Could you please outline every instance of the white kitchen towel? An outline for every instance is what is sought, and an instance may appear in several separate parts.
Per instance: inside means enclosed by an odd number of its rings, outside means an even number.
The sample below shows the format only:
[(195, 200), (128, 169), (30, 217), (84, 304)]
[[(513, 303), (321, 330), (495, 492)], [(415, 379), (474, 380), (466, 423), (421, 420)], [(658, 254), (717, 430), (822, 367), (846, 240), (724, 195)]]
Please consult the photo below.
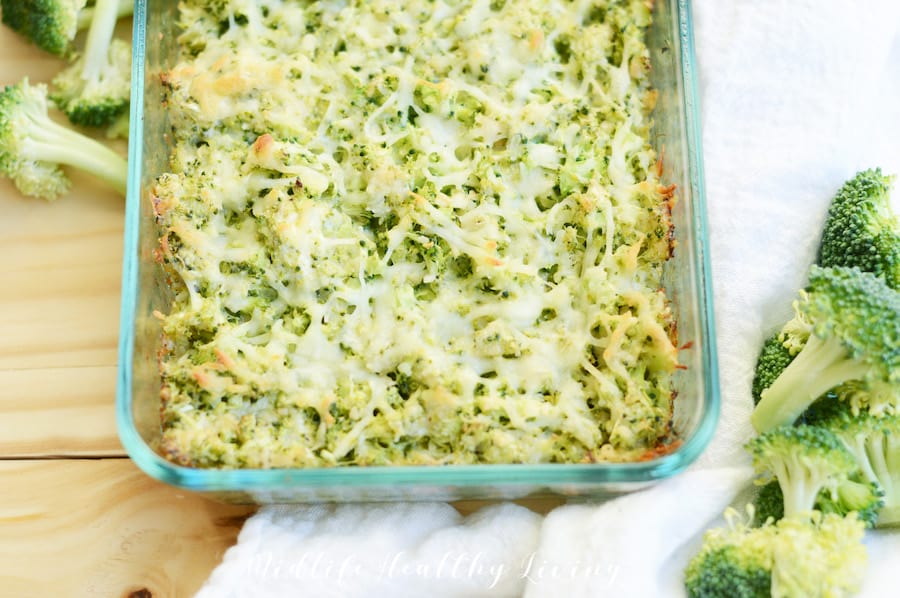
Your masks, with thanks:
[(611, 597), (658, 597), (675, 595), (671, 592), (660, 593), (661, 589), (673, 585), (676, 592), (680, 590), (681, 572), (689, 556), (683, 545), (692, 542), (701, 528), (716, 520), (742, 489), (750, 485), (753, 470), (747, 467), (698, 469), (673, 478), (646, 491), (617, 498), (602, 505), (572, 505), (556, 509), (546, 516), (534, 561), (541, 564), (546, 574), (540, 575), (536, 572), (525, 579), (524, 596), (528, 598), (556, 598), (560, 596)]
[[(893, 0), (694, 0), (693, 8), (702, 105), (703, 136), (723, 406), (719, 427), (710, 446), (688, 473), (646, 491), (601, 504), (562, 506), (543, 519), (513, 505), (491, 507), (463, 520), (445, 504), (321, 507), (266, 507), (248, 521), (237, 543), (200, 593), (201, 598), (240, 596), (548, 596), (681, 596), (681, 570), (707, 528), (750, 478), (742, 445), (750, 436), (750, 382), (759, 346), (790, 314), (790, 304), (812, 261), (828, 202), (842, 183), (863, 168), (879, 166), (886, 172), (900, 174), (900, 3)], [(878, 531), (867, 534), (870, 565), (862, 595), (878, 597), (896, 595), (896, 567), (900, 559), (900, 532)], [(310, 557), (332, 566), (311, 571)]]
[(235, 547), (231, 548), (197, 598), (292, 597), (389, 598), (514, 597), (521, 595), (521, 564), (528, 561), (538, 541), (542, 517), (518, 505), (504, 504), (487, 507), (463, 519), (451, 506), (443, 503), (286, 507), (266, 507), (246, 522)]

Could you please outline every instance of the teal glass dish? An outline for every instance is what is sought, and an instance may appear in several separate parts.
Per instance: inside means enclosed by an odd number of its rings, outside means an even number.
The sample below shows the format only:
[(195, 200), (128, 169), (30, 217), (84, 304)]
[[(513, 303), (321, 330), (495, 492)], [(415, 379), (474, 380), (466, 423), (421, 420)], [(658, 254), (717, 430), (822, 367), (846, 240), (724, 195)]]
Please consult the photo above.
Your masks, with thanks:
[(673, 427), (678, 444), (673, 451), (642, 462), (631, 463), (435, 466), (388, 466), (291, 469), (200, 469), (173, 465), (154, 450), (161, 436), (158, 358), (160, 331), (153, 310), (167, 311), (168, 291), (160, 268), (152, 256), (158, 238), (148, 190), (154, 179), (168, 168), (167, 121), (158, 76), (176, 60), (175, 3), (136, 0), (134, 22), (134, 53), (129, 155), (129, 171), (125, 231), (116, 418), (121, 440), (132, 460), (151, 477), (175, 486), (204, 493), (231, 502), (273, 503), (414, 500), (505, 499), (547, 496), (599, 496), (631, 491), (681, 472), (699, 456), (713, 435), (719, 411), (718, 365), (715, 342), (696, 74), (690, 0), (657, 0), (648, 44), (651, 52), (653, 84), (660, 94), (654, 115), (653, 144), (664, 156), (664, 180), (677, 186), (673, 217), (678, 246), (665, 274), (665, 285), (676, 315), (680, 342), (688, 347), (680, 353), (686, 368), (676, 373), (676, 398)]

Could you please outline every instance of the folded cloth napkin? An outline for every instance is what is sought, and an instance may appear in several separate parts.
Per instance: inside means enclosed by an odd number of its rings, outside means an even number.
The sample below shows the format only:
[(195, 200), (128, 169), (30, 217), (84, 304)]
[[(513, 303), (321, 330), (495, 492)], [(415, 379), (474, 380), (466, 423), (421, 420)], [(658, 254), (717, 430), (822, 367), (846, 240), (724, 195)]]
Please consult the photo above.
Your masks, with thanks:
[[(321, 507), (266, 507), (248, 521), (239, 539), (198, 595), (202, 598), (238, 596), (571, 596), (682, 596), (682, 569), (706, 527), (714, 523), (727, 503), (747, 500), (739, 493), (751, 477), (742, 445), (751, 436), (749, 388), (756, 356), (763, 339), (790, 316), (790, 304), (813, 259), (828, 202), (842, 182), (863, 168), (881, 166), (885, 172), (900, 174), (900, 3), (890, 0), (735, 0), (695, 0), (693, 8), (702, 102), (703, 136), (723, 405), (719, 427), (709, 447), (689, 472), (644, 491), (601, 504), (561, 506), (543, 518), (515, 505), (492, 506), (464, 519), (445, 504)], [(870, 567), (862, 595), (878, 597), (896, 594), (895, 570), (900, 550), (900, 533), (880, 530), (867, 534)]]

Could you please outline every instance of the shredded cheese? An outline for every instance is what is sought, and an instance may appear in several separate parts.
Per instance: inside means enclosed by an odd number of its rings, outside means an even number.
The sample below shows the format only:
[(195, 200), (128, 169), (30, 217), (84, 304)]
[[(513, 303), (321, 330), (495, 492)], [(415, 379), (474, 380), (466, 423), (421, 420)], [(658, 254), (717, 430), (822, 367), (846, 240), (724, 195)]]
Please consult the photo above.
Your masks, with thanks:
[(181, 6), (183, 60), (163, 76), (175, 144), (170, 169), (154, 186), (162, 262), (173, 280), (173, 302), (161, 325), (170, 349), (163, 357), (163, 452), (179, 463), (213, 467), (283, 467), (336, 465), (573, 462), (634, 459), (666, 440), (672, 408), (670, 375), (677, 365), (672, 316), (659, 276), (670, 251), (669, 190), (657, 182), (649, 142), (647, 52), (643, 39), (651, 14), (647, 0), (476, 0), (344, 1), (236, 0), (213, 3), (184, 1)]

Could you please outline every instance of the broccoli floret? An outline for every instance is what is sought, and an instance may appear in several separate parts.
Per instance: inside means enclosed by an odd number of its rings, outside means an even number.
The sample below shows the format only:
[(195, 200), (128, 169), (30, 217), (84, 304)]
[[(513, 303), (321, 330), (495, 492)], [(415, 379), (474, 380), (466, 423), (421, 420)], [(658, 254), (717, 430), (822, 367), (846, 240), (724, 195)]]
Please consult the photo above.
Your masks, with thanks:
[(889, 288), (881, 278), (854, 268), (822, 268), (814, 266), (811, 271), (807, 299), (798, 306), (812, 326), (812, 332), (802, 350), (769, 387), (761, 393), (761, 398), (750, 419), (756, 431), (764, 432), (781, 425), (794, 422), (813, 401), (830, 390), (849, 381), (860, 381), (865, 389), (880, 401), (895, 401), (900, 385), (900, 292)]
[(894, 413), (897, 411), (900, 400), (900, 389), (893, 388), (889, 385), (881, 384), (872, 385), (860, 380), (853, 380), (838, 386), (826, 395), (848, 404), (854, 412), (867, 411), (877, 416)]
[(769, 598), (771, 588), (772, 552), (776, 537), (776, 527), (770, 524), (755, 528), (746, 525), (734, 509), (725, 512), (726, 526), (722, 528), (713, 528), (705, 533), (700, 551), (692, 558), (685, 570), (685, 587), (690, 598), (721, 598), (725, 597), (748, 598)]
[(752, 384), (752, 393), (754, 404), (758, 404), (763, 391), (768, 388), (781, 373), (792, 361), (793, 357), (780, 338), (780, 334), (776, 334), (765, 341), (759, 355)]
[(778, 337), (781, 342), (792, 358), (796, 356), (804, 347), (812, 331), (812, 326), (803, 308), (804, 304), (809, 300), (805, 290), (799, 291), (799, 298), (792, 303), (792, 307), (794, 312), (794, 317), (784, 325)]
[(878, 515), (877, 526), (884, 526), (900, 524), (900, 415), (886, 415), (877, 417), (866, 411), (854, 412), (852, 406), (838, 400), (831, 400), (822, 407), (815, 410), (816, 424), (828, 429), (842, 441), (847, 449), (855, 458), (863, 479), (876, 485), (883, 494), (883, 506)]
[[(816, 499), (815, 509), (824, 513), (835, 513), (842, 516), (855, 512), (868, 529), (876, 526), (879, 512), (884, 503), (882, 490), (874, 483), (847, 479), (838, 485), (834, 494), (827, 491), (820, 492)], [(754, 502), (754, 514), (753, 525), (758, 526), (762, 525), (770, 518), (775, 522), (784, 517), (784, 498), (780, 485), (776, 480), (761, 486)]]
[(753, 525), (758, 527), (766, 523), (770, 519), (774, 522), (784, 518), (784, 497), (779, 484), (776, 479), (760, 486), (756, 496), (753, 501)]
[[(0, 7), (3, 23), (30, 40), (42, 49), (59, 56), (68, 56), (72, 50), (72, 43), (77, 33), (89, 25), (94, 13), (94, 7), (86, 7), (86, 0), (0, 0)], [(121, 17), (130, 16), (133, 12), (133, 0), (118, 0), (117, 15)]]
[(762, 392), (767, 389), (793, 360), (807, 342), (812, 327), (800, 306), (808, 300), (805, 291), (801, 291), (799, 299), (793, 303), (794, 317), (785, 324), (779, 333), (769, 338), (765, 341), (758, 357), (752, 385), (752, 393), (754, 404), (758, 404), (761, 399)]
[(844, 516), (852, 512), (856, 514), (867, 528), (875, 527), (878, 520), (880, 511), (884, 505), (883, 492), (876, 483), (854, 480), (845, 480), (838, 485), (834, 494), (826, 492), (820, 494), (816, 502), (816, 509), (824, 513), (833, 513)]
[(786, 598), (807, 598), (811, 596), (848, 597), (858, 590), (865, 573), (866, 553), (863, 543), (864, 527), (858, 517), (812, 512), (809, 517), (790, 517), (755, 528), (745, 524), (733, 509), (726, 512), (727, 526), (707, 531), (700, 551), (689, 563), (685, 572), (685, 584), (689, 598), (767, 598), (771, 596)]
[(686, 587), (689, 598), (770, 598), (771, 570), (767, 560), (769, 550), (765, 547), (755, 547), (756, 543), (765, 544), (768, 538), (758, 533), (748, 532), (741, 543), (734, 538), (730, 544), (714, 548), (706, 548), (692, 560), (686, 572)]
[(107, 147), (51, 120), (48, 115), (47, 91), (44, 85), (30, 85), (26, 79), (16, 85), (7, 86), (0, 95), (0, 172), (9, 177), (24, 194), (52, 200), (68, 191), (69, 181), (60, 168), (60, 164), (72, 166), (86, 171), (105, 181), (124, 194), (127, 180), (127, 165), (124, 159)]
[(113, 125), (128, 109), (130, 96), (131, 48), (129, 43), (113, 37), (117, 16), (118, 0), (97, 0), (86, 43), (84, 53), (53, 79), (55, 90), (51, 96), (54, 101), (74, 124), (97, 127)]
[(71, 43), (79, 29), (79, 15), (86, 5), (86, 0), (1, 0), (0, 5), (3, 23), (29, 39), (44, 50), (60, 56), (67, 55), (71, 49)]
[(846, 449), (840, 439), (827, 429), (805, 425), (792, 426), (782, 426), (752, 439), (747, 445), (757, 472), (769, 478), (774, 477), (780, 485), (784, 498), (784, 512), (787, 517), (813, 510), (818, 496), (824, 490), (834, 493), (838, 485), (855, 473), (858, 469), (852, 454)]
[(852, 267), (881, 276), (891, 288), (900, 289), (900, 220), (892, 211), (889, 195), (893, 177), (883, 175), (880, 169), (861, 171), (843, 186), (832, 201), (825, 224), (818, 256), (818, 265), (825, 267), (845, 266)]

